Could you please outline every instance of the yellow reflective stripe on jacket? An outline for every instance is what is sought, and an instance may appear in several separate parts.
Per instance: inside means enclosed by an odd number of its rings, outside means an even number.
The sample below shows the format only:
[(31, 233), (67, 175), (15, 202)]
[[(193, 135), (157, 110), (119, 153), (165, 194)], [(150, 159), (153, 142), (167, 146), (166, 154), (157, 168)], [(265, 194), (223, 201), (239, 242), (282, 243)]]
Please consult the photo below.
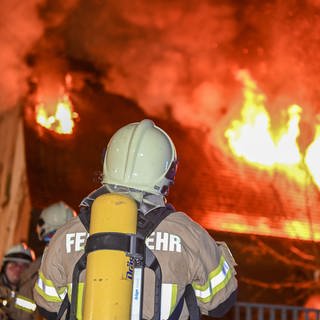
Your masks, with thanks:
[(176, 305), (177, 301), (177, 284), (167, 284), (163, 283), (162, 285), (161, 294), (161, 319), (165, 319), (169, 318), (170, 315), (174, 309)]
[(36, 309), (36, 305), (34, 301), (23, 296), (19, 295), (18, 295), (15, 300), (15, 308), (23, 310), (30, 313), (34, 312)]
[(170, 316), (173, 311), (175, 307), (177, 302), (177, 298), (178, 288), (177, 284), (173, 284), (172, 287), (171, 303), (170, 312)]
[[(84, 284), (83, 282), (79, 282), (78, 285), (77, 303), (77, 320), (82, 320), (82, 306), (83, 300)], [(68, 295), (69, 301), (71, 301), (72, 289), (72, 283), (68, 284)]]
[(39, 276), (35, 286), (36, 291), (46, 300), (52, 302), (62, 302), (63, 299), (67, 292), (66, 288), (62, 288), (57, 291), (52, 281), (44, 277), (43, 273), (39, 272)]
[(215, 294), (225, 287), (228, 282), (231, 278), (232, 272), (230, 267), (223, 256), (221, 256), (219, 264), (217, 268), (212, 271), (209, 275), (208, 280), (204, 285), (192, 284), (195, 291), (196, 296), (200, 301), (205, 303), (210, 301)]

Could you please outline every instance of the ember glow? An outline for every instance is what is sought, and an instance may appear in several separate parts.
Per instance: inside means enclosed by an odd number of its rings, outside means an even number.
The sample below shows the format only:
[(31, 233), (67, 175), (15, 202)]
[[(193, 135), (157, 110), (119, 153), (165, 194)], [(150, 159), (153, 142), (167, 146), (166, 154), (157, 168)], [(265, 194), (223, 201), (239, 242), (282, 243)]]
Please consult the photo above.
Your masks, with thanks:
[(72, 134), (74, 126), (74, 119), (78, 116), (73, 111), (72, 105), (68, 96), (64, 95), (62, 99), (57, 102), (55, 109), (54, 114), (50, 114), (43, 103), (39, 103), (36, 108), (36, 121), (42, 126), (57, 133), (62, 134)]
[(265, 105), (266, 96), (259, 91), (257, 85), (246, 71), (241, 71), (238, 75), (244, 86), (244, 100), (241, 112), (241, 119), (232, 121), (230, 126), (225, 132), (230, 149), (235, 156), (256, 167), (263, 170), (278, 170), (285, 173), (290, 178), (304, 185), (310, 176), (315, 184), (320, 188), (320, 165), (318, 161), (320, 154), (320, 130), (318, 127), (313, 142), (309, 145), (304, 156), (301, 152), (297, 140), (300, 134), (300, 130), (299, 125), (303, 108), (295, 104), (288, 107), (287, 112), (287, 121), (281, 128), (272, 128), (272, 120)]
[[(284, 218), (278, 221), (277, 227), (273, 227), (268, 218), (264, 217), (253, 217), (247, 218), (246, 216), (235, 213), (229, 213), (213, 212), (199, 221), (207, 228), (213, 230), (220, 230), (238, 233), (255, 234), (276, 237), (282, 237), (294, 239), (309, 240), (320, 241), (320, 226), (318, 223), (311, 226), (308, 222), (294, 219), (290, 220)], [(215, 218), (213, 220), (210, 216)]]

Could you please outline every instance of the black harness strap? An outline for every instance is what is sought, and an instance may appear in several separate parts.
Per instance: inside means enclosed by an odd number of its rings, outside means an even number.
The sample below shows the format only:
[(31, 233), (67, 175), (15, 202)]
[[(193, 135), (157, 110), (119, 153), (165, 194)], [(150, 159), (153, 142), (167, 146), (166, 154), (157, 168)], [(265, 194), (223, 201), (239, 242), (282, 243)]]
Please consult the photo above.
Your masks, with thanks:
[(192, 320), (199, 320), (201, 315), (200, 310), (197, 303), (197, 299), (195, 293), (195, 292), (191, 284), (188, 284), (185, 289), (184, 297), (186, 302), (189, 313), (189, 319)]
[(70, 307), (69, 299), (68, 298), (68, 294), (66, 294), (63, 300), (57, 315), (54, 319), (59, 320), (61, 319), (66, 310), (68, 310), (66, 319), (68, 319), (68, 315)]
[[(37, 306), (37, 309), (40, 314), (43, 318), (41, 319), (52, 320), (60, 319), (61, 318), (57, 318), (57, 313), (53, 312), (49, 312), (49, 311), (39, 306)], [(5, 319), (7, 319), (6, 317)]]
[(146, 249), (145, 266), (149, 268), (154, 271), (155, 275), (155, 285), (154, 298), (155, 296), (154, 303), (154, 314), (152, 320), (156, 320), (160, 319), (161, 313), (161, 300), (162, 278), (162, 273), (160, 265), (157, 259), (153, 253), (150, 249), (146, 247)]
[(89, 233), (90, 219), (90, 208), (88, 207), (80, 207), (80, 212), (78, 216), (80, 220), (84, 226), (87, 232)]
[(70, 315), (69, 320), (76, 320), (77, 305), (78, 291), (78, 286), (80, 274), (86, 267), (87, 256), (85, 252), (80, 258), (76, 264), (73, 271), (72, 282), (72, 290), (70, 308)]
[[(141, 232), (147, 238), (151, 234), (161, 221), (167, 217), (171, 213), (175, 211), (173, 207), (170, 205), (163, 208), (157, 208), (162, 210), (161, 211), (156, 209), (144, 216), (139, 214), (138, 227), (138, 232)], [(151, 250), (146, 247), (146, 266), (154, 271), (155, 275), (155, 298), (154, 315), (152, 319), (156, 320), (160, 319), (161, 313), (161, 297), (162, 275), (161, 268), (157, 259)], [(168, 320), (174, 320), (179, 319), (183, 306), (184, 299), (185, 300), (189, 312), (190, 320), (200, 320), (200, 312), (194, 290), (191, 284), (186, 286), (185, 291)]]
[(175, 308), (169, 317), (168, 320), (178, 320), (182, 311), (185, 299), (184, 295), (182, 295), (182, 296), (177, 304)]
[(90, 216), (91, 206), (94, 200), (101, 195), (105, 194), (109, 192), (105, 186), (101, 186), (101, 187), (97, 189), (92, 192), (85, 198), (81, 201), (80, 206), (80, 211), (78, 216), (85, 228), (88, 233), (89, 233), (90, 220)]
[[(185, 300), (189, 313), (189, 320), (200, 320), (200, 310), (198, 306), (197, 301), (194, 290), (191, 284), (188, 284), (185, 289), (184, 293), (181, 297), (175, 308), (168, 319), (169, 320), (178, 320), (182, 311), (184, 302)], [(160, 319), (161, 313), (161, 297), (162, 275), (161, 268), (157, 259), (151, 250), (147, 248), (146, 251), (146, 266), (154, 271), (155, 275), (155, 298), (154, 315), (152, 319), (155, 320)]]
[[(145, 239), (148, 238), (160, 223), (163, 220), (170, 214), (175, 211), (171, 205), (167, 205), (169, 206), (157, 208), (153, 210), (146, 215), (140, 214), (138, 216), (138, 234)], [(151, 250), (146, 247), (145, 266), (149, 268), (154, 271), (155, 275), (155, 288), (154, 311), (153, 320), (160, 320), (161, 314), (161, 299), (162, 277), (162, 273), (160, 265), (156, 257)]]
[(117, 250), (126, 252), (129, 256), (139, 257), (143, 258), (145, 254), (145, 245), (144, 238), (140, 237), (135, 234), (126, 234), (114, 232), (99, 232), (101, 233), (96, 233), (88, 237), (86, 244), (85, 250), (86, 254), (88, 254), (93, 251), (100, 250)]
[(170, 214), (174, 212), (174, 208), (170, 205), (165, 206), (167, 207), (160, 207), (156, 208), (149, 212), (145, 215), (139, 212), (138, 219), (137, 234), (141, 234), (144, 238), (148, 238), (150, 235), (156, 228), (160, 223), (163, 220)]

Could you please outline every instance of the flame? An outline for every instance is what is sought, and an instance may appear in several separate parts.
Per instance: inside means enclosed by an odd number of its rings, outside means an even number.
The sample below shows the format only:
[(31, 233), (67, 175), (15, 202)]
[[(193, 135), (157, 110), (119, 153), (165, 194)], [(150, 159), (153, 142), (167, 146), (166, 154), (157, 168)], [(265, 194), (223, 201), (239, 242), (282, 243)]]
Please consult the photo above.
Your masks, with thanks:
[(315, 136), (313, 141), (308, 147), (306, 151), (305, 160), (305, 162), (312, 176), (313, 180), (318, 187), (320, 187), (320, 171), (319, 164), (320, 144), (320, 125), (316, 126)]
[[(238, 78), (243, 84), (243, 94), (244, 98), (241, 110), (240, 119), (233, 120), (225, 131), (225, 136), (232, 154), (247, 163), (260, 169), (269, 171), (278, 170), (284, 172), (289, 178), (294, 179), (304, 187), (313, 182), (320, 190), (320, 167), (319, 163), (320, 147), (320, 125), (315, 125), (315, 136), (302, 154), (297, 140), (300, 134), (300, 122), (302, 114), (302, 108), (295, 103), (286, 109), (286, 121), (278, 128), (272, 126), (271, 118), (265, 105), (266, 97), (259, 89), (247, 71), (242, 70), (238, 74)], [(305, 240), (311, 240), (320, 241), (320, 223), (318, 219), (308, 220), (312, 218), (305, 217), (290, 219), (288, 217), (278, 218), (276, 222), (270, 217), (248, 216), (244, 214), (224, 212), (214, 212), (203, 216), (200, 221), (206, 228), (241, 233), (256, 234)]]
[(78, 116), (73, 110), (71, 102), (68, 95), (64, 95), (62, 99), (57, 102), (54, 115), (49, 115), (43, 103), (39, 103), (36, 108), (36, 121), (42, 126), (50, 130), (52, 130), (60, 134), (72, 134), (74, 125), (74, 120), (72, 120)]
[(277, 169), (285, 172), (288, 176), (304, 185), (311, 178), (316, 185), (320, 187), (320, 169), (317, 155), (320, 154), (320, 126), (317, 127), (316, 134), (313, 141), (306, 150), (305, 156), (301, 152), (297, 140), (300, 134), (300, 130), (299, 125), (301, 117), (302, 109), (299, 105), (294, 104), (288, 107), (287, 112), (288, 119), (286, 125), (276, 130), (272, 128), (270, 116), (265, 106), (265, 95), (260, 92), (256, 84), (247, 71), (242, 70), (238, 73), (238, 77), (242, 82), (244, 86), (244, 100), (241, 112), (241, 119), (232, 121), (230, 126), (225, 132), (229, 147), (233, 154), (237, 157), (252, 165), (264, 170), (272, 170)]

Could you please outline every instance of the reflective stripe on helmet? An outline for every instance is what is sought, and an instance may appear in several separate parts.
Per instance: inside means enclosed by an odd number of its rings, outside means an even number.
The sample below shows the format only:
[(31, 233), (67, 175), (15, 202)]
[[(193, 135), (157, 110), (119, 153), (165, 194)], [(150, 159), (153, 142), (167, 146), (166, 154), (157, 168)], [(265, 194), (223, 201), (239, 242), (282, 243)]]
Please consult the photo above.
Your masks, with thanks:
[(193, 283), (192, 285), (195, 291), (196, 296), (200, 301), (205, 303), (210, 301), (214, 295), (226, 286), (230, 279), (232, 274), (230, 267), (223, 256), (221, 256), (220, 261), (218, 267), (213, 270), (208, 277), (208, 281), (204, 285), (200, 285)]

